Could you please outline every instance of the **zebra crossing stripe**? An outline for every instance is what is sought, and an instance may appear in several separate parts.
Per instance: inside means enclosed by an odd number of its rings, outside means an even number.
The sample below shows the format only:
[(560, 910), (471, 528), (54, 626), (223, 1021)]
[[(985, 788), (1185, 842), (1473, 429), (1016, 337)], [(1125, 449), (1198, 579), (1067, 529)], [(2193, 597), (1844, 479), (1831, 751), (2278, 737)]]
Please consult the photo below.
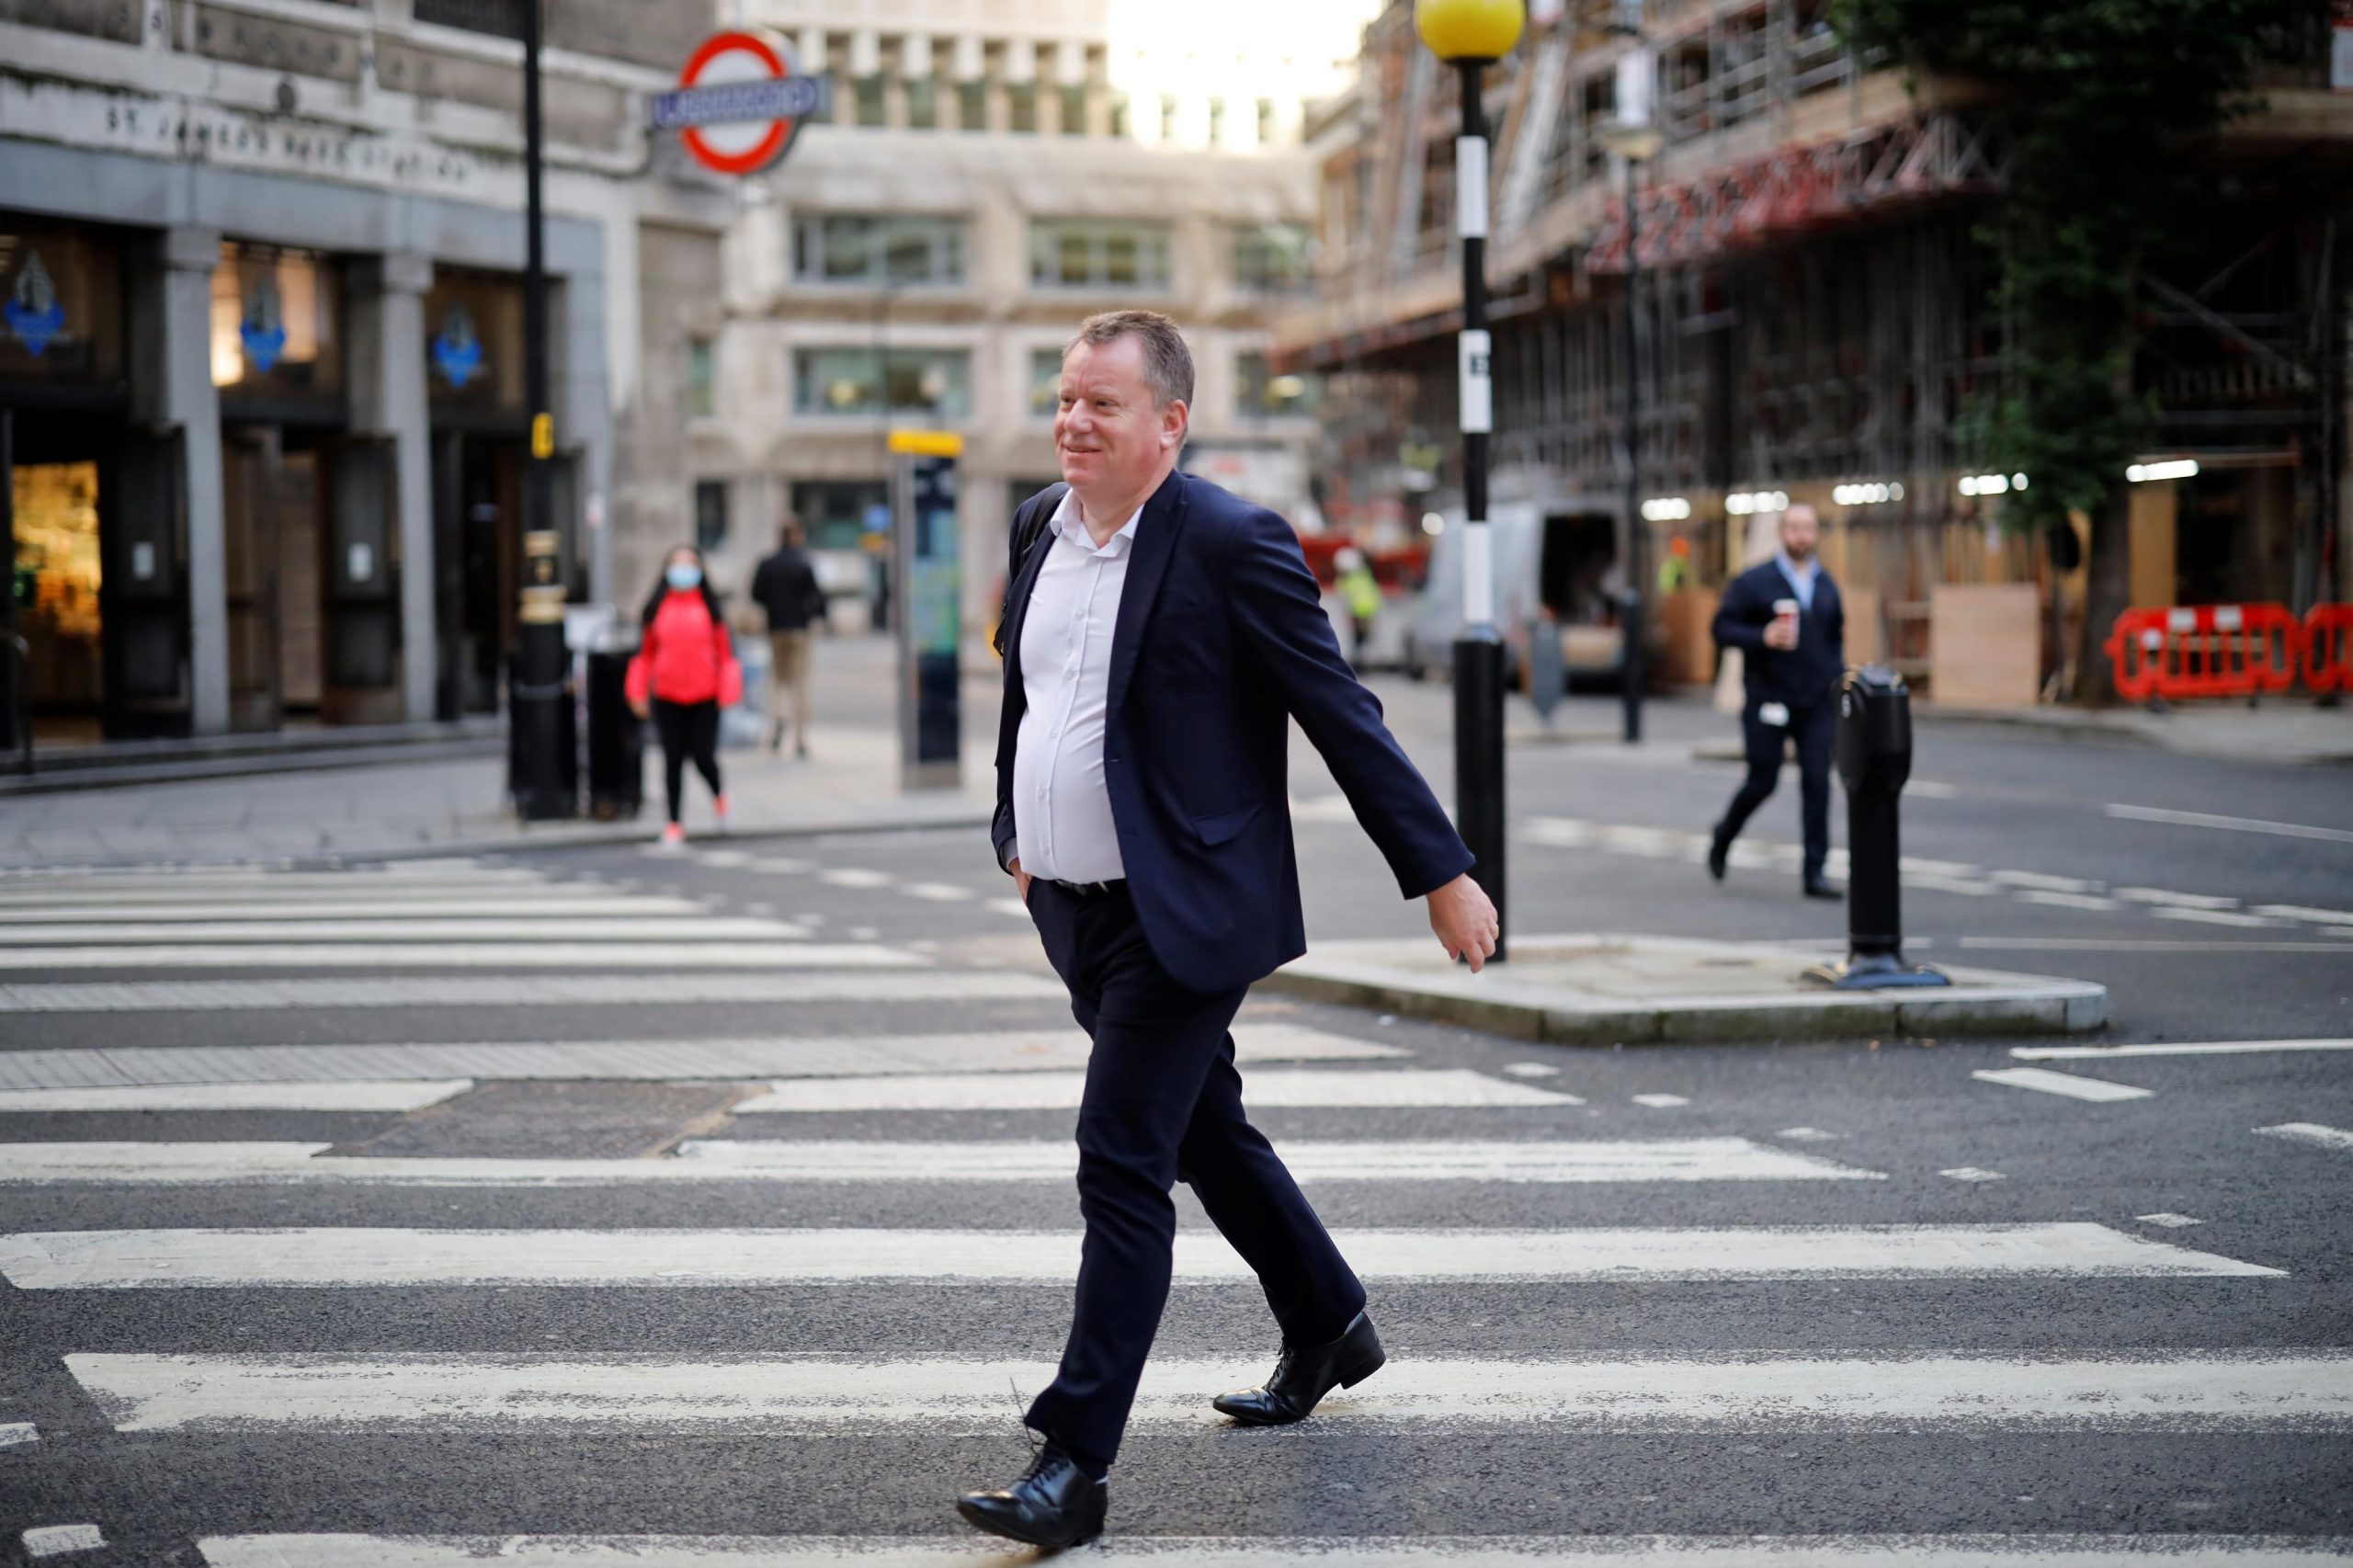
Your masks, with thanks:
[(0, 1112), (69, 1112), (214, 1110), (289, 1110), (401, 1113), (423, 1108), (469, 1091), (472, 1079), (384, 1081), (356, 1080), (333, 1083), (179, 1084), (0, 1090)]
[[(415, 1007), (621, 1006), (832, 1002), (880, 1003), (998, 1000), (1066, 1001), (1066, 991), (1058, 982), (1017, 971), (867, 971), (860, 972), (798, 972), (783, 975), (718, 971), (692, 974), (603, 974), (400, 977), (370, 976), (13, 983), (0, 983), (0, 1014)], [(791, 949), (805, 956), (834, 950), (812, 945)], [(613, 968), (608, 951), (597, 956), (597, 969)], [(6, 1070), (11, 1054), (0, 1052), (0, 1073)]]
[[(32, 1142), (0, 1144), (0, 1187), (68, 1183), (113, 1186), (606, 1187), (727, 1181), (813, 1184), (943, 1182), (1067, 1183), (1078, 1168), (1075, 1148), (1068, 1142), (899, 1142), (835, 1141), (699, 1140), (682, 1143), (675, 1159), (323, 1156), (330, 1144), (301, 1142)], [(1884, 1175), (1733, 1137), (1621, 1142), (1294, 1142), (1284, 1145), (1285, 1161), (1298, 1179), (1310, 1183), (1472, 1181), (1540, 1185), (1712, 1181), (1882, 1180)]]
[[(777, 1085), (769, 1093), (736, 1105), (735, 1114), (859, 1111), (1074, 1109), (1082, 1103), (1084, 1072), (1040, 1072), (1017, 1074), (964, 1073), (813, 1080)], [(1583, 1099), (1464, 1069), (1393, 1071), (1261, 1070), (1249, 1074), (1245, 1092), (1252, 1107), (1440, 1108), (1575, 1106)]]
[[(1068, 1024), (1052, 1029), (973, 1031), (945, 1034), (426, 1044), (162, 1047), (0, 1051), (0, 1088), (63, 1088), (157, 1085), (436, 1079), (517, 1080), (752, 1080), (827, 1076), (924, 1075), (958, 1068), (968, 1074), (1007, 1074), (1084, 1067), (1089, 1048), (1086, 1036)], [(1402, 1049), (1292, 1025), (1241, 1022), (1232, 1030), (1242, 1062), (1391, 1060), (1409, 1054)], [(993, 986), (977, 996), (1063, 995), (1060, 987), (1015, 976), (970, 976)], [(868, 990), (887, 983), (893, 994), (967, 978), (951, 973), (922, 972), (859, 980)], [(832, 977), (813, 975), (792, 983), (806, 996)], [(944, 985), (927, 994), (956, 995)], [(714, 986), (737, 977), (711, 977)]]
[(277, 897), (239, 901), (131, 902), (74, 900), (38, 908), (0, 906), (0, 939), (17, 927), (65, 921), (122, 925), (142, 922), (205, 924), (267, 920), (361, 919), (402, 920), (435, 917), (512, 918), (675, 915), (701, 915), (704, 907), (691, 899), (665, 895), (614, 895), (585, 892), (580, 894), (516, 896), (492, 895), (413, 897), (373, 895), (361, 899), (322, 897), (309, 900)]
[[(2124, 1433), (2290, 1431), (2299, 1434), (2353, 1432), (2353, 1356), (2334, 1351), (2188, 1353), (2013, 1357), (1949, 1354), (1862, 1358), (1770, 1352), (1629, 1360), (1398, 1359), (1354, 1390), (1336, 1391), (1317, 1411), (1318, 1429), (1541, 1427), (1552, 1433), (2043, 1431)], [(931, 1436), (1003, 1435), (1008, 1388), (1041, 1389), (1055, 1376), (1052, 1363), (977, 1359), (748, 1356), (698, 1361), (645, 1356), (73, 1353), (63, 1358), (69, 1371), (118, 1433), (278, 1429), (436, 1433), (547, 1426), (620, 1432), (824, 1433), (913, 1425)], [(1256, 1360), (1156, 1358), (1146, 1367), (1132, 1421), (1145, 1428), (1223, 1426), (1208, 1403), (1212, 1394), (1264, 1377)]]
[(250, 919), (210, 921), (196, 943), (187, 922), (56, 922), (0, 927), (0, 941), (11, 947), (65, 947), (97, 943), (181, 945), (183, 949), (208, 949), (256, 944), (324, 944), (374, 941), (505, 943), (514, 946), (492, 949), (494, 954), (523, 946), (554, 947), (564, 941), (802, 940), (807, 935), (801, 927), (771, 919), (698, 914), (687, 915), (456, 918), (445, 917)]
[[(1169, 1568), (2341, 1568), (2353, 1539), (2118, 1534), (2114, 1535), (1459, 1537), (1192, 1538), (1120, 1536), (1117, 1557)], [(320, 1534), (206, 1537), (197, 1543), (208, 1568), (461, 1568), (485, 1560), (598, 1568), (1005, 1568), (1007, 1552), (994, 1543), (970, 1536), (946, 1540), (858, 1537), (757, 1537), (508, 1535), (494, 1538)]]
[(822, 944), (768, 940), (607, 943), (529, 941), (492, 944), (284, 942), (261, 951), (230, 943), (206, 943), (0, 949), (0, 969), (102, 970), (349, 968), (374, 971), (398, 968), (642, 970), (816, 968), (869, 969), (922, 966), (925, 960), (914, 954), (870, 944)]
[[(1080, 1261), (1077, 1233), (974, 1230), (733, 1229), (460, 1230), (357, 1227), (50, 1231), (0, 1235), (0, 1272), (18, 1290), (84, 1290), (478, 1287), (706, 1288), (793, 1282), (920, 1279), (1067, 1284)], [(2078, 1221), (2050, 1224), (1615, 1230), (1364, 1230), (1343, 1233), (1337, 1240), (1359, 1274), (1387, 1280), (1471, 1280), (2006, 1278), (2205, 1278), (2269, 1276), (2280, 1271)], [(1176, 1241), (1176, 1273), (1193, 1279), (1249, 1279), (1249, 1268), (1215, 1233), (1182, 1231)]]
[(2119, 1102), (2152, 1097), (2154, 1092), (2143, 1087), (2044, 1069), (2024, 1067), (1993, 1070), (1975, 1070), (1970, 1074), (1973, 1080), (2092, 1102)]

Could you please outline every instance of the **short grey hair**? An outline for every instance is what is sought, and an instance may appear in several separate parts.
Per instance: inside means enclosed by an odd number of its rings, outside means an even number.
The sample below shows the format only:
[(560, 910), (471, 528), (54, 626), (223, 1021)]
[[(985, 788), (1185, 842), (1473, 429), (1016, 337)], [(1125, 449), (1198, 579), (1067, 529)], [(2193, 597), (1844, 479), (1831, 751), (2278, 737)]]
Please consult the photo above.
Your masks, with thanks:
[(1082, 344), (1101, 347), (1127, 335), (1138, 338), (1142, 346), (1144, 381), (1153, 392), (1156, 406), (1164, 407), (1173, 401), (1193, 402), (1196, 372), (1191, 354), (1175, 321), (1164, 313), (1142, 310), (1121, 310), (1093, 314), (1083, 323), (1076, 336), (1064, 347), (1064, 357)]

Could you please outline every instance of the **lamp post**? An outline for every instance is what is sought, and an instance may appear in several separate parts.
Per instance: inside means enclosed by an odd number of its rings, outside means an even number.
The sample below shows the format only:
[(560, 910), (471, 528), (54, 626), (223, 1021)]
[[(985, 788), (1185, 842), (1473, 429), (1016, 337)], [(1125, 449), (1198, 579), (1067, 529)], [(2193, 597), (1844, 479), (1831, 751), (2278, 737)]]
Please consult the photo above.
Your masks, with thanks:
[(572, 817), (577, 811), (575, 775), (564, 756), (563, 705), (571, 700), (563, 622), (566, 594), (559, 574), (560, 539), (552, 515), (553, 426), (550, 408), (548, 301), (543, 243), (540, 17), (537, 0), (522, 4), (527, 232), (524, 290), (525, 390), (531, 423), (524, 496), (523, 571), (516, 655), (509, 673), (510, 790), (517, 814), (526, 821)]
[(1620, 157), (1624, 166), (1624, 210), (1627, 255), (1624, 348), (1625, 370), (1622, 401), (1628, 587), (1622, 605), (1621, 698), (1623, 741), (1630, 744), (1641, 742), (1643, 731), (1643, 704), (1647, 677), (1647, 630), (1650, 589), (1648, 521), (1643, 517), (1639, 420), (1642, 353), (1642, 272), (1637, 182), (1638, 165), (1657, 154), (1664, 140), (1650, 113), (1656, 76), (1656, 55), (1642, 42), (1638, 26), (1629, 20), (1610, 29), (1634, 38), (1634, 47), (1619, 60), (1616, 81), (1616, 115), (1599, 130), (1597, 140)]
[(1493, 416), (1492, 342), (1486, 321), (1484, 245), (1488, 224), (1488, 151), (1482, 89), (1483, 68), (1515, 48), (1526, 22), (1523, 0), (1415, 0), (1415, 22), (1422, 41), (1458, 73), (1461, 117), (1456, 164), (1457, 226), (1461, 246), (1463, 312), (1459, 342), (1460, 424), (1463, 440), (1463, 625), (1454, 646), (1453, 680), (1457, 826), (1475, 862), (1473, 873), (1498, 910), (1499, 933), (1492, 962), (1506, 957), (1506, 836), (1504, 756), (1505, 648), (1496, 619), (1493, 547), (1488, 515), (1488, 444)]

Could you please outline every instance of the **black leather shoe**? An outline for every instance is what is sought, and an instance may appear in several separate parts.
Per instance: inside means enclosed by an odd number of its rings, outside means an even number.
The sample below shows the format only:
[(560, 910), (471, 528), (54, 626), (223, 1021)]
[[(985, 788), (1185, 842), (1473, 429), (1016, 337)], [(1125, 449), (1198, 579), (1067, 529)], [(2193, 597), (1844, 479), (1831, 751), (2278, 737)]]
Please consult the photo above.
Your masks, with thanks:
[(1100, 1535), (1104, 1528), (1108, 1504), (1108, 1481), (1090, 1479), (1066, 1453), (1051, 1442), (1041, 1448), (1024, 1475), (1006, 1489), (964, 1494), (957, 1502), (957, 1510), (965, 1520), (980, 1529), (1028, 1544), (1052, 1549), (1074, 1546)]
[(1222, 1394), (1212, 1401), (1215, 1409), (1246, 1426), (1267, 1426), (1294, 1423), (1306, 1418), (1334, 1386), (1350, 1387), (1369, 1377), (1385, 1363), (1385, 1354), (1367, 1313), (1360, 1312), (1339, 1338), (1324, 1345), (1298, 1348), (1286, 1342), (1271, 1379), (1261, 1387)]
[(1720, 882), (1726, 877), (1730, 840), (1718, 831), (1711, 834), (1710, 848), (1707, 857), (1707, 868), (1712, 879)]
[(1839, 901), (1843, 899), (1842, 892), (1824, 879), (1814, 877), (1804, 883), (1804, 895), (1809, 898), (1831, 901)]

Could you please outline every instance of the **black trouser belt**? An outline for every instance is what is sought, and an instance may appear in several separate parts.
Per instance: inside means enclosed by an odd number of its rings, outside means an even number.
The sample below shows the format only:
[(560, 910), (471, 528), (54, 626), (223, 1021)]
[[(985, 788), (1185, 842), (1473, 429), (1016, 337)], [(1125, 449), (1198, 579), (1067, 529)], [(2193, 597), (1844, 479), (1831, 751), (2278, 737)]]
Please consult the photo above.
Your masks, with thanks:
[(1124, 879), (1088, 882), (1074, 882), (1050, 879), (1052, 885), (1075, 897), (1088, 899), (1104, 896), (1123, 889), (1125, 885)]

